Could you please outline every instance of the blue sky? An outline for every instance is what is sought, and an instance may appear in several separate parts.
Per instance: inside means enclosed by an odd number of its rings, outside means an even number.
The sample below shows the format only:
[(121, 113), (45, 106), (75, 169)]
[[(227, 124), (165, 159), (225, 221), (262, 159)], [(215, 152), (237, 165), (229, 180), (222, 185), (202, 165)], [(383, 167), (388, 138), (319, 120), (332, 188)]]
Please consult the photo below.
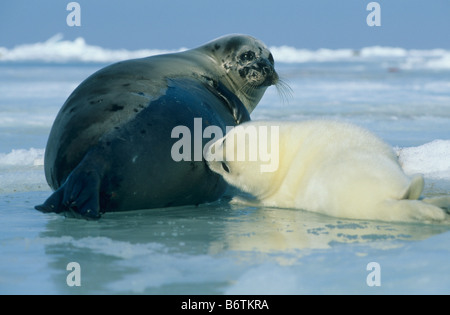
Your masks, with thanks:
[(370, 0), (213, 0), (77, 0), (81, 7), (81, 27), (69, 27), (66, 23), (66, 18), (69, 12), (65, 9), (70, 0), (11, 0), (0, 2), (0, 46), (11, 48), (20, 44), (44, 41), (58, 33), (63, 33), (65, 40), (83, 36), (89, 44), (112, 48), (140, 49), (145, 48), (176, 49), (182, 47), (191, 48), (222, 35), (232, 33), (243, 33), (252, 35), (262, 40), (270, 46), (288, 45), (300, 48), (316, 49), (321, 48), (358, 48), (376, 45), (423, 49), (441, 48), (450, 49), (450, 0), (379, 0), (381, 11), (381, 26), (368, 27), (366, 17), (370, 12), (365, 9)]

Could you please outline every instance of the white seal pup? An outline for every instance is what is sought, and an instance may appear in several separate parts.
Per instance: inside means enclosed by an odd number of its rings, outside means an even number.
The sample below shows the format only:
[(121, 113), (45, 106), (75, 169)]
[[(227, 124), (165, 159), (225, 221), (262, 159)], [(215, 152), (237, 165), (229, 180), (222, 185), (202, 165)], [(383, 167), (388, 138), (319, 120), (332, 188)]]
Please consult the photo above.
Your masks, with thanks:
[[(261, 206), (281, 208), (297, 208), (333, 216), (357, 219), (370, 219), (388, 221), (441, 221), (447, 218), (446, 212), (438, 206), (448, 206), (450, 198), (444, 197), (433, 199), (418, 200), (423, 190), (424, 180), (420, 174), (411, 178), (404, 173), (392, 148), (367, 130), (350, 124), (332, 121), (319, 120), (302, 122), (258, 121), (248, 122), (236, 127), (227, 133), (225, 137), (217, 141), (209, 147), (206, 159), (211, 170), (221, 175), (230, 184), (252, 195), (255, 199), (235, 198), (234, 202)], [(255, 153), (250, 144), (259, 144), (259, 151)]]

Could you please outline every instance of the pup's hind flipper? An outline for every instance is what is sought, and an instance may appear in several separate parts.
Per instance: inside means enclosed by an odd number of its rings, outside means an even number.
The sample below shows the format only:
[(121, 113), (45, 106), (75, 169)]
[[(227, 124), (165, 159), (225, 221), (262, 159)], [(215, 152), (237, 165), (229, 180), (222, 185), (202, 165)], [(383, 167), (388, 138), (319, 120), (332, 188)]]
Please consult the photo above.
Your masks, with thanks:
[(415, 200), (419, 199), (426, 204), (441, 208), (450, 214), (450, 196), (445, 196), (425, 198), (420, 198), (423, 191), (424, 185), (424, 180), (422, 175), (417, 175), (413, 177), (410, 185), (404, 195), (403, 199)]
[(447, 218), (445, 211), (439, 207), (431, 204), (428, 204), (420, 200), (388, 200), (379, 204), (377, 208), (378, 212), (377, 213), (382, 220), (411, 222), (441, 222)]
[(444, 210), (449, 214), (450, 214), (450, 196), (438, 196), (440, 197), (436, 197), (424, 198), (422, 201), (428, 204), (430, 204), (438, 207)]

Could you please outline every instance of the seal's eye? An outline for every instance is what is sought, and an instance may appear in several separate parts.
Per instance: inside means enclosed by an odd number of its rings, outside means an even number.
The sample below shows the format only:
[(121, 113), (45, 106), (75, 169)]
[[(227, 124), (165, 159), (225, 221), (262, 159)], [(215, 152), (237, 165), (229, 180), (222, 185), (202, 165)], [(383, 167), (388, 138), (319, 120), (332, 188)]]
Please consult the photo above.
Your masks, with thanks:
[(222, 162), (221, 165), (222, 163), (222, 168), (228, 173), (230, 173), (230, 170), (226, 164), (227, 163)]
[(272, 54), (270, 52), (268, 59), (271, 64), (274, 65), (274, 59)]
[(249, 51), (242, 53), (239, 57), (241, 61), (251, 61), (255, 59), (256, 57), (255, 53), (253, 51)]

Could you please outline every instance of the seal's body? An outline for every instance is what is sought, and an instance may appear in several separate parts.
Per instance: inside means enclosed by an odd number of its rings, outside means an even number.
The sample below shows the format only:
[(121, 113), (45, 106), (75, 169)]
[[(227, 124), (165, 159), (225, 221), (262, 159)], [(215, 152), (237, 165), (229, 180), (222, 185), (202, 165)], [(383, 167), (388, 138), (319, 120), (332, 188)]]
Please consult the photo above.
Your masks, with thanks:
[[(203, 127), (218, 126), (224, 131), (227, 126), (233, 126), (249, 119), (249, 114), (257, 104), (267, 88), (278, 81), (272, 56), (263, 43), (251, 37), (242, 35), (231, 35), (218, 39), (198, 48), (178, 53), (120, 62), (100, 70), (88, 78), (70, 95), (56, 118), (49, 137), (45, 155), (45, 172), (47, 181), (55, 192), (44, 204), (35, 208), (45, 212), (64, 212), (91, 218), (98, 218), (102, 212), (127, 210), (195, 204), (217, 200), (227, 187), (220, 176), (209, 171), (204, 160), (175, 161), (171, 155), (172, 148), (177, 139), (172, 137), (173, 128), (182, 125), (192, 130), (195, 118), (202, 118)], [(204, 146), (208, 139), (203, 139)]]
[[(338, 217), (392, 221), (440, 221), (447, 218), (445, 211), (439, 207), (448, 207), (450, 199), (446, 197), (418, 200), (424, 187), (423, 177), (419, 175), (411, 178), (404, 173), (392, 148), (370, 132), (354, 125), (332, 121), (319, 121), (300, 122), (260, 121), (247, 122), (233, 129), (223, 138), (212, 144), (213, 149), (216, 159), (206, 156), (211, 169), (224, 177), (228, 183), (252, 195), (255, 199), (236, 198), (235, 202), (260, 206), (302, 209)], [(261, 172), (261, 166), (267, 162), (259, 159), (244, 161), (232, 158), (226, 153), (244, 151), (246, 156), (252, 156), (248, 149), (240, 147), (246, 142), (232, 141), (237, 135), (251, 128), (260, 134), (259, 144), (263, 143), (264, 148), (276, 148), (278, 152), (271, 152), (273, 157), (277, 157), (277, 168), (270, 172)], [(271, 136), (274, 131), (278, 133), (276, 137)]]

